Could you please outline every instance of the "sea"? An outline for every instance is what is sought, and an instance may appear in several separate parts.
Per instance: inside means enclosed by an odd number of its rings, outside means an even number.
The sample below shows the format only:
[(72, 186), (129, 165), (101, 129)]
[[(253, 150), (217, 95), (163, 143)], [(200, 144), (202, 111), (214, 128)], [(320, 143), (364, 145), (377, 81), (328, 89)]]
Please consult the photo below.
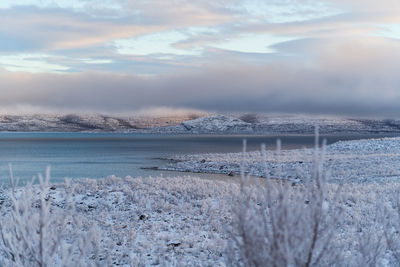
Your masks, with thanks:
[[(9, 183), (10, 172), (8, 167), (11, 165), (14, 178), (19, 181), (19, 186), (23, 184), (37, 178), (39, 174), (43, 174), (49, 165), (51, 172), (51, 182), (55, 183), (60, 182), (67, 178), (71, 179), (88, 178), (100, 179), (113, 175), (120, 177), (133, 176), (131, 177), (168, 176), (184, 175), (180, 173), (156, 170), (152, 167), (159, 167), (168, 162), (164, 159), (177, 155), (205, 153), (217, 153), (238, 152), (242, 151), (243, 140), (247, 139), (247, 149), (251, 151), (260, 149), (262, 143), (266, 144), (267, 149), (275, 149), (277, 139), (281, 139), (282, 149), (294, 149), (314, 146), (314, 136), (304, 135), (266, 136), (226, 135), (165, 135), (118, 133), (46, 133), (32, 132), (28, 133), (12, 132), (2, 132), (0, 136), (0, 185), (7, 187)], [(349, 140), (384, 137), (382, 135), (334, 135), (320, 137), (326, 139), (328, 144), (343, 140)]]

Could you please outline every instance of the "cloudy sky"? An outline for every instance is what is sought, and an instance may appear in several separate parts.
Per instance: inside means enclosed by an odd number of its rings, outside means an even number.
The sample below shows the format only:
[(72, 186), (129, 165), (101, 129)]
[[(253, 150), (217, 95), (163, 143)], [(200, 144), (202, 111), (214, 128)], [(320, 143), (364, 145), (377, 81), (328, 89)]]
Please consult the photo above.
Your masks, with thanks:
[(297, 113), (400, 117), (400, 0), (196, 0), (0, 0), (0, 112), (60, 112), (81, 111), (116, 113), (126, 113), (161, 107), (224, 111)]

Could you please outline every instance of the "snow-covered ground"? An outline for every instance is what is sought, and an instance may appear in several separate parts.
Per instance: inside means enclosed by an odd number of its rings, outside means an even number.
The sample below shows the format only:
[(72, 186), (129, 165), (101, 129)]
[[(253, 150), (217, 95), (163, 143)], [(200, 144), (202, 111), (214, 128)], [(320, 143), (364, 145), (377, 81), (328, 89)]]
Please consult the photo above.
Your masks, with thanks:
[[(51, 201), (51, 214), (58, 216), (60, 221), (67, 215), (68, 218), (64, 225), (74, 225), (73, 218), (81, 216), (81, 226), (90, 228), (96, 227), (95, 235), (99, 241), (99, 250), (100, 266), (118, 265), (129, 266), (148, 266), (152, 265), (167, 266), (224, 266), (224, 251), (228, 237), (226, 226), (231, 222), (231, 203), (237, 189), (236, 185), (229, 183), (198, 179), (189, 177), (161, 178), (132, 178), (128, 177), (124, 179), (111, 177), (101, 180), (84, 180), (67, 185), (63, 184), (52, 186), (46, 196), (46, 201)], [(7, 231), (9, 227), (15, 227), (14, 223), (8, 225), (6, 221), (13, 222), (10, 216), (11, 204), (9, 191), (3, 191), (1, 195), (1, 207), (2, 221), (0, 230)], [(0, 240), (0, 265), (5, 266), (15, 266), (5, 259), (4, 246)], [(72, 213), (67, 212), (66, 197), (70, 193), (69, 204), (74, 207)], [(35, 245), (35, 232), (24, 238), (32, 239), (31, 243)], [(89, 259), (83, 259), (77, 266), (87, 266)], [(25, 224), (35, 224), (34, 218)], [(32, 207), (39, 214), (39, 207)], [(39, 254), (39, 246), (33, 249)], [(30, 266), (37, 266), (33, 261)], [(69, 234), (67, 230), (62, 235)], [(77, 235), (76, 239), (82, 238)]]
[[(124, 178), (109, 177), (101, 180), (86, 180), (68, 184), (51, 186), (46, 198), (51, 204), (51, 213), (57, 221), (67, 214), (66, 225), (73, 225), (73, 218), (81, 217), (80, 229), (65, 229), (65, 234), (73, 236), (70, 232), (80, 232), (74, 238), (83, 240), (90, 228), (94, 228), (99, 248), (98, 258), (101, 266), (105, 266), (107, 261), (111, 266), (229, 266), (228, 254), (232, 241), (231, 228), (240, 187), (234, 183), (206, 180), (190, 177), (156, 178)], [(360, 256), (358, 243), (364, 232), (375, 231), (374, 234), (382, 234), (375, 222), (379, 206), (392, 203), (390, 209), (396, 211), (395, 201), (400, 189), (400, 183), (396, 182), (383, 183), (369, 183), (345, 185), (342, 190), (343, 197), (336, 204), (344, 208), (339, 228), (335, 229), (336, 233), (333, 242), (343, 250), (343, 260), (351, 266), (356, 266)], [(2, 191), (1, 199), (2, 226), (7, 225), (7, 221), (13, 222), (9, 216), (11, 205), (9, 191)], [(382, 252), (379, 266), (397, 266), (390, 252)], [(95, 262), (94, 254), (90, 253), (79, 259), (77, 266), (88, 266)], [(0, 262), (4, 266), (14, 266), (4, 254), (4, 245), (0, 243)], [(74, 207), (71, 215), (66, 209), (66, 196), (71, 193), (69, 204)], [(328, 195), (332, 198), (336, 189), (335, 185), (328, 185)], [(60, 254), (50, 260), (59, 264), (63, 260)], [(40, 214), (40, 206), (32, 206), (32, 213)], [(28, 239), (34, 244), (35, 234), (30, 232)], [(33, 253), (39, 253), (39, 247), (33, 247)], [(34, 218), (25, 224), (36, 224)], [(24, 266), (38, 266), (34, 262)], [(7, 231), (6, 227), (2, 230)]]
[[(266, 163), (260, 150), (244, 153), (212, 154), (203, 154), (178, 156), (171, 158), (171, 162), (159, 169), (189, 172), (195, 172), (235, 174), (240, 174), (242, 163), (244, 167), (245, 172), (254, 176), (265, 177), (296, 179), (300, 179), (304, 176), (310, 175), (313, 169), (314, 149), (281, 150), (277, 158), (277, 151), (266, 151)], [(329, 171), (329, 178), (331, 181), (354, 182), (398, 180), (400, 177), (400, 138), (394, 138), (370, 139), (365, 140), (343, 141), (326, 146), (325, 161), (324, 167)]]

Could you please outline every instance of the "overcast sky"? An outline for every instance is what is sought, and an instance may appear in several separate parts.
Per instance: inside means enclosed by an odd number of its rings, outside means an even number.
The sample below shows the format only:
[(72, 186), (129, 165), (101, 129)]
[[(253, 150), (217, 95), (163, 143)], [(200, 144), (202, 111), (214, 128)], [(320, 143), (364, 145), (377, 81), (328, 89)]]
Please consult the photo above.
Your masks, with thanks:
[(83, 112), (124, 113), (160, 107), (197, 109), (201, 110), (327, 114), (338, 115), (400, 117), (400, 0), (333, 0), (325, 1), (311, 0), (140, 0), (0, 0), (0, 112)]

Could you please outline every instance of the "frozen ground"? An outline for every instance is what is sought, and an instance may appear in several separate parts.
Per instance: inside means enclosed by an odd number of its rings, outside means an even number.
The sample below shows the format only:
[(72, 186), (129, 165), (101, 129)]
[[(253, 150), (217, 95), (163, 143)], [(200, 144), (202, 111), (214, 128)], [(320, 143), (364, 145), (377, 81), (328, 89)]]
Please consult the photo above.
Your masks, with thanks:
[[(260, 151), (254, 151), (245, 153), (213, 154), (191, 155), (179, 156), (171, 158), (171, 163), (159, 169), (170, 170), (188, 172), (202, 172), (209, 173), (240, 174), (242, 161), (243, 163), (245, 172), (254, 176), (279, 178), (278, 177), (296, 180), (300, 180), (305, 176), (309, 176), (313, 169), (314, 149), (304, 149), (300, 150), (281, 150), (279, 158), (276, 151), (266, 151), (266, 164)], [(400, 138), (384, 138), (382, 139), (375, 139), (348, 141), (342, 141), (327, 146), (326, 150), (324, 167), (329, 171), (328, 177), (332, 181), (352, 182), (381, 181), (396, 180), (400, 179)], [(266, 174), (265, 169), (268, 170)]]

